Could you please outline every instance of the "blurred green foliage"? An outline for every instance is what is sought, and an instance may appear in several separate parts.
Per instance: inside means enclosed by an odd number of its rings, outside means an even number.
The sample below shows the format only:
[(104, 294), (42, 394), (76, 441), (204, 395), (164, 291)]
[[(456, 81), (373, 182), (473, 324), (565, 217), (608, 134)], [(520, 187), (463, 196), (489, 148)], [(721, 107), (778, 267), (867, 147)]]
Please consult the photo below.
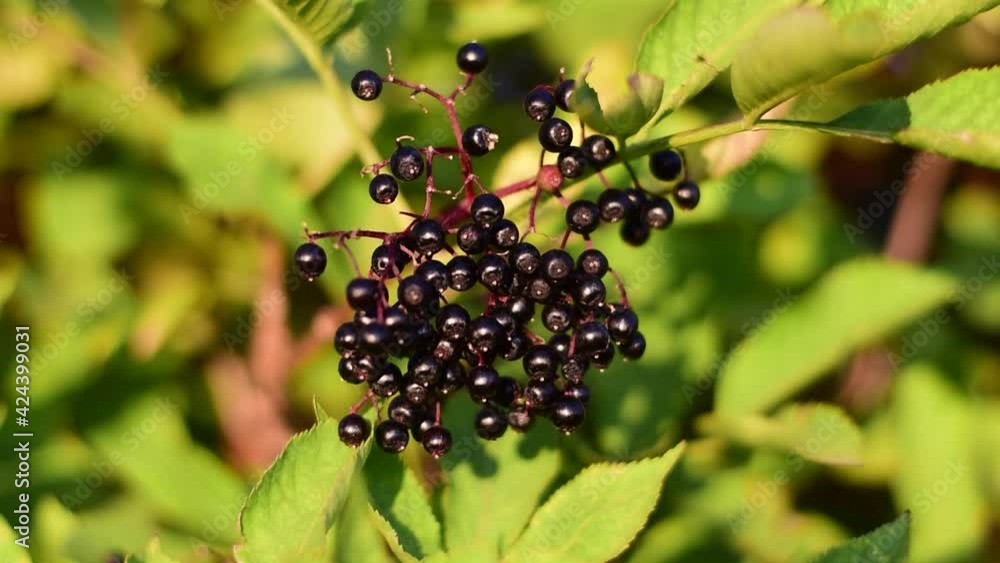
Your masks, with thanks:
[[(333, 252), (327, 274), (310, 285), (291, 271), (289, 255), (309, 229), (399, 228), (401, 219), (370, 202), (358, 154), (365, 138), (385, 155), (399, 134), (438, 144), (450, 134), (443, 112), (388, 89), (374, 105), (346, 98), (343, 80), (359, 68), (386, 69), (386, 47), (399, 75), (445, 88), (455, 83), (454, 49), (471, 38), (487, 43), (493, 63), (459, 105), (463, 123), (486, 122), (499, 131), (503, 150), (478, 162), (477, 174), (494, 187), (534, 172), (533, 124), (522, 117), (521, 98), (532, 86), (595, 61), (588, 79), (597, 92), (620, 92), (633, 65), (666, 79), (661, 117), (639, 135), (653, 138), (762, 112), (774, 92), (788, 90), (806, 71), (774, 61), (794, 38), (771, 35), (765, 49), (737, 51), (724, 37), (748, 38), (777, 8), (710, 27), (727, 2), (565, 0), (308, 2), (288, 4), (336, 9), (337, 25), (311, 28), (334, 55), (334, 84), (321, 82), (264, 1), (6, 0), (0, 9), (0, 271), (2, 431), (0, 561), (28, 561), (13, 543), (16, 505), (14, 326), (31, 326), (31, 551), (34, 562), (105, 561), (114, 553), (141, 553), (134, 561), (226, 561), (241, 538), (237, 519), (253, 486), (293, 433), (318, 425), (295, 438), (244, 514), (243, 535), (288, 540), (300, 518), (343, 511), (333, 531), (295, 539), (340, 561), (387, 561), (462, 549), (454, 561), (493, 560), (501, 550), (524, 555), (575, 489), (621, 466), (631, 473), (611, 488), (611, 500), (578, 505), (582, 514), (626, 507), (633, 517), (652, 512), (639, 536), (580, 525), (567, 541), (583, 561), (617, 556), (622, 561), (804, 561), (912, 510), (911, 560), (922, 562), (996, 561), (1000, 520), (1000, 175), (965, 163), (952, 169), (927, 263), (903, 267), (877, 260), (899, 201), (893, 182), (912, 180), (914, 151), (860, 140), (784, 130), (736, 135), (687, 147), (690, 174), (703, 181), (702, 205), (641, 249), (626, 247), (612, 228), (594, 235), (625, 280), (651, 346), (644, 359), (594, 374), (587, 426), (573, 438), (541, 433), (469, 450), (465, 462), (436, 468), (411, 447), (404, 466), (383, 459), (363, 471), (368, 488), (343, 476), (344, 452), (323, 412), (338, 417), (359, 395), (337, 377), (331, 327), (348, 316), (340, 290), (353, 275), (346, 255)], [(945, 31), (925, 21), (958, 22), (996, 2), (953, 2), (939, 14), (906, 12), (906, 2), (828, 2), (836, 23), (861, 7), (906, 13), (878, 55), (923, 37), (904, 50), (827, 81), (779, 108), (785, 118), (826, 122), (866, 103), (905, 96), (931, 81), (1000, 62), (1000, 12), (995, 9)], [(984, 104), (923, 98), (918, 130), (891, 126), (898, 116), (877, 105), (846, 116), (840, 125), (879, 124), (878, 135), (926, 147), (923, 116), (990, 120), (995, 133), (971, 149), (959, 141), (952, 153), (982, 164), (996, 163), (996, 81), (990, 89), (968, 87)], [(870, 345), (882, 346), (890, 381), (865, 381), (859, 399), (850, 359)], [(822, 561), (877, 560), (860, 539)], [(818, 60), (825, 79), (856, 63), (854, 53)], [(550, 201), (541, 208), (543, 232), (559, 232), (562, 208)], [(247, 561), (281, 561), (255, 544), (239, 554)], [(460, 183), (458, 165), (435, 170), (440, 185)], [(688, 447), (656, 496), (678, 453), (662, 455), (684, 438)], [(359, 242), (351, 247), (363, 263), (373, 246)], [(420, 189), (404, 194), (411, 209), (423, 203)], [(622, 186), (630, 179), (618, 166), (607, 177)], [(595, 195), (601, 184), (590, 179), (579, 193)], [(886, 536), (894, 550), (901, 545), (891, 523)], [(642, 182), (656, 185), (644, 166), (636, 166)], [(669, 6), (681, 16), (656, 23)], [(584, 466), (654, 457), (636, 464)], [(468, 404), (447, 415), (468, 418)]]

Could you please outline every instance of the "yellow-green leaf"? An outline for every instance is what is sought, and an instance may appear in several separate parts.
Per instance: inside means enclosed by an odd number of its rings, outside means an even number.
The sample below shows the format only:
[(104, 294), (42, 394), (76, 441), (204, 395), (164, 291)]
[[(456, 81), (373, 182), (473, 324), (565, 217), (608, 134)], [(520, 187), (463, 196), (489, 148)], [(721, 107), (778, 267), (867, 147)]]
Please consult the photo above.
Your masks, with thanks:
[(626, 138), (636, 133), (653, 117), (660, 106), (663, 92), (663, 80), (652, 74), (639, 72), (628, 76), (626, 92), (612, 98), (605, 96), (602, 104), (597, 92), (586, 82), (591, 66), (589, 61), (581, 71), (576, 80), (577, 85), (571, 100), (572, 108), (588, 126), (600, 132), (622, 138)]

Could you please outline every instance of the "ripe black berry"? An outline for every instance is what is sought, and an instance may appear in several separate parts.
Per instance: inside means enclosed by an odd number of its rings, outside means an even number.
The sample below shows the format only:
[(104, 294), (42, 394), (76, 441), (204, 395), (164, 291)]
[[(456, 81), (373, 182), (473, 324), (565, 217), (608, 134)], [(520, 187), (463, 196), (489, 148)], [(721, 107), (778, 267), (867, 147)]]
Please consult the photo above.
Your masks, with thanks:
[(517, 323), (522, 324), (530, 322), (534, 316), (534, 303), (527, 298), (522, 296), (514, 296), (509, 299), (507, 303), (507, 307)]
[(590, 359), (593, 366), (602, 371), (608, 368), (611, 364), (615, 355), (615, 350), (614, 346), (608, 345), (605, 349), (591, 356)]
[(519, 273), (526, 274), (533, 274), (537, 271), (540, 264), (540, 253), (536, 247), (530, 243), (523, 242), (516, 245), (511, 251), (509, 257), (510, 262)]
[(444, 264), (437, 260), (429, 260), (422, 264), (415, 270), (415, 274), (431, 285), (440, 293), (445, 291), (448, 287), (448, 268)]
[(409, 377), (417, 383), (426, 387), (432, 387), (439, 382), (443, 366), (433, 355), (425, 353), (411, 358), (408, 364), (407, 371)]
[(524, 109), (529, 118), (537, 122), (542, 122), (552, 117), (555, 112), (556, 106), (556, 100), (552, 93), (543, 88), (535, 88), (528, 93), (524, 101)]
[(364, 374), (359, 371), (356, 358), (349, 356), (344, 356), (339, 361), (338, 368), (338, 372), (341, 378), (346, 382), (350, 384), (357, 385), (362, 383), (366, 380)]
[(439, 425), (432, 414), (427, 413), (416, 423), (411, 428), (411, 433), (414, 439), (418, 441), (422, 441), (425, 433), (431, 429)]
[(555, 101), (559, 108), (567, 112), (572, 112), (571, 103), (571, 97), (575, 91), (576, 83), (572, 78), (561, 82), (555, 89)]
[(401, 272), (406, 265), (409, 259), (407, 255), (398, 247), (394, 247), (388, 244), (382, 244), (373, 251), (371, 258), (371, 269), (373, 274), (378, 277), (395, 278), (398, 272)]
[(550, 346), (546, 345), (535, 345), (528, 349), (522, 360), (523, 369), (530, 378), (554, 378), (560, 362), (559, 354)]
[(592, 355), (602, 351), (607, 348), (611, 341), (609, 333), (605, 326), (597, 322), (591, 321), (584, 324), (577, 328), (574, 334), (575, 349), (576, 353), (587, 355)]
[(689, 180), (685, 180), (676, 187), (673, 194), (675, 201), (680, 208), (687, 210), (692, 210), (697, 206), (700, 200), (700, 187), (694, 182)]
[(613, 141), (607, 137), (602, 135), (591, 135), (585, 139), (581, 145), (581, 150), (588, 161), (595, 169), (600, 170), (609, 164), (616, 157), (616, 150)]
[(425, 405), (430, 397), (428, 389), (416, 382), (412, 382), (407, 384), (404, 390), (404, 395), (408, 401), (416, 405)]
[(564, 332), (570, 328), (575, 321), (575, 314), (572, 306), (562, 302), (548, 303), (544, 308), (542, 314), (542, 324), (550, 331), (556, 333)]
[(572, 284), (574, 301), (580, 307), (585, 310), (594, 309), (603, 305), (606, 297), (606, 288), (602, 281), (598, 278), (589, 274), (577, 274), (574, 278), (574, 283)]
[(462, 137), (462, 146), (471, 156), (483, 156), (493, 150), (500, 137), (488, 127), (484, 125), (473, 125), (465, 130)]
[(625, 358), (633, 360), (641, 358), (645, 351), (646, 347), (646, 341), (641, 332), (636, 332), (625, 343), (621, 344), (619, 348), (622, 354)]
[(530, 343), (527, 337), (523, 333), (517, 332), (508, 337), (507, 346), (501, 357), (508, 361), (516, 361), (521, 358), (522, 358)]
[(355, 278), (347, 285), (346, 295), (348, 304), (356, 311), (375, 307), (379, 296), (379, 284), (376, 280), (364, 278)]
[(410, 233), (413, 238), (417, 250), (421, 253), (429, 256), (435, 254), (443, 248), (445, 240), (445, 234), (441, 224), (432, 219), (419, 219), (412, 225)]
[(508, 407), (514, 403), (520, 393), (520, 389), (519, 385), (515, 379), (511, 377), (503, 376), (500, 380), (496, 393), (493, 400), (496, 404), (504, 407)]
[(371, 432), (371, 427), (367, 420), (354, 412), (343, 417), (339, 423), (338, 430), (341, 441), (352, 447), (358, 447), (367, 439)]
[(343, 354), (355, 351), (358, 345), (358, 331), (357, 326), (353, 323), (349, 322), (341, 325), (336, 331), (334, 341), (335, 348), (338, 353)]
[(390, 363), (385, 365), (382, 371), (374, 381), (370, 382), (370, 388), (377, 396), (387, 398), (392, 396), (397, 393), (402, 382), (402, 375), (398, 367)]
[(491, 227), (504, 217), (505, 207), (501, 199), (493, 193), (484, 193), (475, 197), (472, 202), (470, 208), (470, 214), (474, 222), (481, 227), (487, 229)]
[(360, 70), (352, 79), (351, 84), (352, 91), (357, 98), (366, 101), (372, 101), (379, 97), (382, 90), (382, 80), (378, 74), (371, 70)]
[(389, 418), (406, 426), (411, 427), (423, 418), (425, 412), (423, 408), (407, 400), (404, 396), (400, 395), (392, 399), (387, 410)]
[(639, 327), (639, 319), (635, 312), (631, 309), (625, 308), (621, 308), (608, 315), (607, 324), (608, 331), (613, 341), (620, 343), (628, 341), (637, 331)]
[(388, 453), (400, 453), (405, 449), (409, 441), (409, 434), (407, 429), (404, 425), (392, 420), (385, 420), (376, 426), (375, 431), (375, 439), (379, 447)]
[(493, 226), (490, 232), (490, 243), (496, 251), (503, 253), (513, 248), (518, 243), (520, 236), (519, 230), (517, 226), (514, 222), (507, 219), (502, 219)]
[(670, 202), (664, 198), (660, 197), (652, 197), (643, 208), (641, 212), (643, 222), (653, 229), (664, 229), (668, 227), (672, 224), (674, 217), (674, 209)]
[(424, 173), (425, 163), (423, 156), (419, 150), (413, 147), (407, 146), (399, 146), (393, 153), (390, 159), (390, 168), (394, 176), (399, 179), (405, 181), (412, 181), (418, 178)]
[(541, 255), (541, 273), (548, 280), (554, 283), (559, 283), (567, 279), (573, 271), (574, 265), (574, 261), (567, 251), (559, 249), (550, 249)]
[(587, 161), (582, 150), (579, 147), (571, 146), (560, 152), (557, 160), (557, 164), (560, 172), (564, 178), (576, 178), (582, 175), (585, 171), (587, 165)]
[(495, 319), (489, 316), (480, 316), (472, 321), (469, 328), (468, 339), (469, 343), (474, 351), (483, 354), (489, 354), (497, 351), (501, 344), (506, 332), (500, 323)]
[(495, 254), (491, 254), (481, 258), (477, 271), (478, 281), (491, 291), (495, 293), (500, 292), (511, 284), (513, 276), (513, 272), (505, 260), (501, 257)]
[(523, 392), (526, 405), (529, 409), (542, 411), (546, 410), (557, 396), (559, 392), (554, 383), (548, 379), (537, 379), (529, 382), (525, 387)]
[(430, 455), (436, 459), (441, 457), (450, 450), (452, 443), (452, 437), (450, 432), (441, 426), (434, 426), (422, 432), (421, 442), (424, 448)]
[(572, 143), (573, 133), (571, 126), (564, 120), (557, 118), (551, 118), (543, 122), (539, 130), (538, 137), (540, 143), (545, 150), (556, 153), (560, 152)]
[(572, 384), (566, 386), (564, 389), (564, 394), (569, 397), (576, 399), (585, 404), (589, 402), (590, 398), (590, 390), (585, 384)]
[(585, 418), (585, 409), (584, 405), (580, 400), (570, 397), (561, 397), (553, 403), (549, 416), (555, 426), (561, 431), (567, 434), (572, 433), (581, 426)]
[(453, 303), (447, 305), (441, 309), (437, 316), (436, 321), (437, 327), (439, 332), (443, 337), (456, 342), (464, 340), (471, 319), (469, 314), (463, 306)]
[(530, 411), (522, 406), (509, 411), (507, 417), (507, 422), (512, 429), (518, 432), (524, 432), (530, 429), (534, 421), (534, 417)]
[(307, 242), (298, 247), (295, 253), (295, 262), (301, 274), (307, 279), (311, 281), (320, 275), (324, 272), (327, 264), (327, 257), (325, 251), (318, 245), (311, 242)]
[(555, 334), (549, 339), (548, 344), (556, 350), (562, 361), (566, 362), (569, 358), (569, 350), (571, 342), (570, 336), (565, 334)]
[(658, 179), (667, 182), (672, 182), (678, 179), (683, 171), (684, 165), (683, 158), (680, 153), (674, 150), (666, 150), (653, 153), (649, 159), (649, 167), (653, 176)]
[(460, 248), (467, 254), (473, 255), (485, 252), (488, 246), (489, 240), (489, 234), (485, 229), (474, 223), (466, 223), (460, 227), (457, 233), (457, 241)]
[(602, 220), (609, 223), (615, 223), (621, 221), (627, 217), (633, 208), (632, 202), (623, 191), (615, 189), (607, 189), (601, 193), (598, 200), (598, 204)]
[(436, 291), (431, 285), (416, 275), (402, 279), (397, 289), (397, 298), (403, 306), (411, 310), (417, 310), (437, 297)]
[(441, 376), (441, 380), (439, 384), (439, 392), (443, 395), (448, 395), (458, 390), (465, 384), (466, 376), (463, 366), (457, 362), (448, 362), (445, 366)]
[(553, 283), (543, 278), (534, 278), (529, 283), (527, 289), (527, 296), (537, 303), (547, 303), (552, 297), (554, 292)]
[(624, 222), (622, 226), (621, 233), (622, 239), (627, 243), (633, 246), (640, 246), (648, 240), (650, 235), (650, 229), (647, 224), (638, 219), (629, 219)]
[(564, 362), (562, 366), (562, 375), (570, 384), (578, 384), (582, 382), (585, 374), (589, 367), (589, 361), (585, 358), (581, 356), (574, 356)]
[(377, 174), (371, 181), (369, 185), (369, 193), (372, 200), (380, 204), (389, 204), (395, 201), (399, 193), (399, 188), (395, 178), (387, 174)]
[(467, 383), (470, 397), (475, 401), (484, 403), (495, 396), (498, 390), (500, 383), (500, 377), (496, 370), (488, 366), (475, 366), (468, 372)]
[(449, 287), (456, 291), (466, 291), (474, 286), (476, 282), (476, 274), (477, 266), (474, 260), (467, 256), (456, 256), (448, 262), (448, 279)]
[(581, 234), (589, 234), (596, 230), (600, 223), (600, 210), (597, 204), (586, 200), (578, 200), (570, 204), (566, 210), (566, 222), (571, 231)]
[(485, 48), (476, 42), (469, 42), (462, 46), (457, 53), (456, 60), (458, 67), (464, 72), (470, 74), (478, 74), (485, 69), (489, 61), (488, 53)]
[(364, 352), (372, 354), (377, 354), (381, 353), (388, 347), (391, 337), (389, 330), (382, 324), (373, 323), (362, 327), (358, 330), (359, 348)]
[(602, 279), (610, 269), (610, 266), (607, 257), (600, 251), (596, 249), (587, 249), (578, 256), (577, 263), (577, 268), (580, 272), (592, 275)]
[(501, 413), (492, 407), (486, 406), (479, 411), (475, 417), (475, 427), (478, 435), (484, 439), (489, 440), (495, 440), (501, 437), (505, 433), (507, 426), (507, 420)]

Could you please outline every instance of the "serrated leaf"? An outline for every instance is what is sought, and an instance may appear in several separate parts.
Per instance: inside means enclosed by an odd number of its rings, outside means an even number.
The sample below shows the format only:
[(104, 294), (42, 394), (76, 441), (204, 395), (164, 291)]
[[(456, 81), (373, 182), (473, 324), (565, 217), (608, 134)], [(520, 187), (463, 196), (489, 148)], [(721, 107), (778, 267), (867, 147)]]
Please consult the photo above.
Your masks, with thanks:
[(775, 17), (762, 26), (739, 50), (732, 65), (732, 91), (747, 123), (753, 123), (768, 110), (811, 84), (821, 83), (849, 69), (871, 60), (882, 44), (881, 22), (871, 13), (854, 14), (836, 21), (825, 11), (812, 7), (800, 7)]
[(363, 478), (355, 478), (352, 483), (352, 488), (334, 528), (331, 532), (333, 544), (334, 561), (376, 563), (389, 563), (394, 560), (385, 549), (385, 544), (381, 535), (370, 519), (370, 510), (367, 488)]
[(933, 36), (947, 27), (961, 23), (980, 13), (1000, 5), (1000, 0), (951, 0), (944, 2), (936, 1), (892, 0), (826, 0), (824, 6), (834, 18), (848, 17), (853, 14), (864, 12), (877, 14), (884, 23), (882, 30), (884, 39), (880, 49), (874, 53), (872, 58), (883, 56), (921, 39)]
[(946, 301), (954, 288), (954, 280), (948, 276), (908, 265), (876, 259), (862, 259), (842, 264), (828, 274), (805, 295), (777, 314), (773, 321), (759, 328), (752, 339), (744, 342), (731, 355), (721, 373), (715, 396), (715, 411), (726, 416), (766, 411), (812, 383), (858, 348), (886, 335)]
[(884, 525), (869, 533), (854, 539), (843, 545), (836, 547), (814, 559), (812, 563), (854, 563), (862, 561), (868, 563), (903, 563), (908, 561), (909, 539), (911, 518), (908, 511), (893, 522)]
[(344, 445), (338, 437), (338, 421), (328, 419), (293, 437), (250, 494), (240, 514), (240, 528), (245, 543), (237, 548), (238, 559), (243, 563), (318, 562), (328, 560), (326, 536), (347, 497), (354, 474), (363, 465), (371, 447), (370, 439), (357, 449)]
[(662, 17), (645, 33), (636, 62), (637, 70), (654, 74), (664, 79), (664, 95), (662, 111), (674, 111), (707, 86), (731, 64), (738, 49), (755, 31), (772, 17), (789, 7), (802, 3), (805, 0), (744, 0), (737, 2), (729, 0), (670, 0)]
[(388, 544), (392, 552), (398, 559), (404, 563), (414, 563), (418, 560), (404, 548), (396, 531), (393, 527), (380, 513), (369, 506), (370, 520), (378, 532)]
[(969, 161), (1000, 170), (1000, 107), (995, 103), (1000, 97), (1000, 66), (987, 69), (966, 71), (945, 80), (928, 85), (904, 98), (876, 102), (856, 109), (828, 124), (837, 133), (849, 132), (879, 140), (890, 140), (913, 147)]
[(399, 457), (375, 451), (364, 469), (370, 497), (371, 506), (393, 529), (403, 549), (409, 554), (418, 559), (441, 551), (441, 527), (419, 482)]
[(648, 516), (655, 506), (664, 480), (685, 448), (683, 442), (661, 456), (627, 464), (600, 463), (588, 467), (567, 484), (555, 492), (533, 517), (527, 529), (504, 557), (505, 562), (531, 561), (538, 563), (601, 563), (612, 559), (625, 550), (642, 528)]
[(587, 62), (577, 77), (576, 82), (577, 86), (571, 100), (572, 108), (588, 126), (599, 132), (623, 138), (632, 136), (651, 120), (659, 108), (663, 93), (663, 80), (655, 75), (641, 72), (630, 75), (627, 80), (627, 89), (625, 93), (611, 99), (605, 95), (603, 104), (597, 92), (586, 81), (591, 68), (591, 62)]
[[(558, 473), (560, 457), (555, 445), (555, 433), (550, 425), (538, 424), (530, 433), (520, 434), (512, 432), (497, 441), (484, 441), (475, 434), (472, 422), (475, 410), (470, 401), (463, 399), (449, 404), (445, 414), (446, 420), (453, 420), (453, 449), (440, 460), (447, 475), (448, 486), (442, 494), (446, 550), (465, 561), (476, 560), (495, 561), (501, 551), (512, 543), (527, 523), (549, 485)], [(474, 514), (481, 514), (489, 517), (469, 517)]]
[(291, 33), (296, 33), (308, 38), (319, 48), (324, 49), (332, 45), (336, 38), (349, 26), (357, 6), (366, 0), (258, 0), (283, 18), (281, 22)]
[(773, 417), (750, 415), (728, 418), (716, 417), (705, 420), (704, 426), (707, 431), (750, 446), (777, 448), (797, 453), (804, 458), (820, 463), (838, 465), (856, 465), (862, 463), (861, 450), (862, 439), (860, 430), (845, 412), (837, 406), (828, 404), (792, 404), (782, 409)]

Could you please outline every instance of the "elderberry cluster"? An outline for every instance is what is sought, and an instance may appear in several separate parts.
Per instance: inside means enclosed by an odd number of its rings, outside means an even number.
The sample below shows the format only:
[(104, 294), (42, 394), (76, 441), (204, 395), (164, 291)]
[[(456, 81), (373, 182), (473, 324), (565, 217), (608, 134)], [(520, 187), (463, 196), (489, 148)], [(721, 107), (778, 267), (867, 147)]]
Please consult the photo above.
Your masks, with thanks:
[[(651, 228), (664, 228), (672, 222), (674, 210), (670, 202), (639, 187), (605, 190), (596, 203), (584, 200), (569, 202), (558, 191), (564, 179), (580, 178), (589, 167), (598, 172), (617, 159), (615, 144), (603, 135), (591, 135), (573, 147), (573, 127), (554, 115), (557, 108), (570, 113), (575, 81), (562, 79), (557, 85), (534, 88), (525, 99), (525, 113), (540, 124), (538, 137), (544, 151), (558, 154), (557, 165), (542, 166), (536, 178), (491, 191), (482, 187), (473, 171), (472, 158), (489, 154), (500, 138), (485, 124), (461, 129), (452, 110), (449, 114), (456, 136), (456, 147), (415, 147), (398, 142), (390, 158), (365, 169), (373, 174), (368, 191), (375, 202), (388, 205), (398, 199), (401, 182), (412, 182), (426, 175), (425, 206), (402, 231), (393, 233), (361, 230), (312, 233), (294, 256), (300, 272), (310, 280), (325, 272), (328, 257), (316, 241), (332, 237), (339, 248), (345, 241), (365, 237), (382, 241), (371, 255), (366, 276), (359, 270), (346, 289), (346, 300), (355, 316), (337, 329), (334, 344), (341, 357), (338, 370), (345, 382), (368, 387), (363, 399), (340, 421), (340, 437), (347, 445), (358, 446), (374, 432), (376, 444), (389, 453), (404, 451), (412, 437), (436, 458), (450, 450), (452, 437), (442, 421), (442, 404), (462, 392), (481, 406), (472, 423), (481, 438), (494, 441), (510, 429), (524, 433), (541, 417), (568, 435), (583, 425), (590, 394), (585, 378), (592, 368), (603, 372), (617, 356), (629, 361), (640, 358), (647, 347), (636, 312), (629, 307), (625, 288), (604, 254), (588, 238), (601, 222), (623, 222), (622, 234), (630, 244), (645, 242)], [(524, 239), (534, 231), (534, 203), (526, 233), (507, 214), (502, 196), (528, 189), (551, 193), (566, 205), (567, 230), (558, 248), (542, 249)], [(460, 48), (456, 62), (467, 80), (448, 97), (390, 74), (361, 70), (351, 82), (357, 98), (368, 102), (379, 97), (385, 84), (396, 84), (439, 100), (448, 110), (488, 63), (488, 52), (474, 41)], [(432, 173), (435, 158), (460, 158), (464, 183), (457, 191), (465, 197), (437, 217), (431, 214), (431, 196), (438, 192)], [(660, 181), (677, 182), (685, 167), (680, 153), (665, 150), (650, 157), (650, 170)], [(672, 192), (677, 205), (688, 210), (698, 203), (698, 185), (685, 179)], [(575, 257), (565, 247), (571, 234), (583, 236), (588, 248)], [(358, 410), (369, 401), (377, 411), (375, 429)], [(486, 294), (480, 314), (468, 304)], [(613, 280), (617, 299), (611, 299), (605, 280)]]

